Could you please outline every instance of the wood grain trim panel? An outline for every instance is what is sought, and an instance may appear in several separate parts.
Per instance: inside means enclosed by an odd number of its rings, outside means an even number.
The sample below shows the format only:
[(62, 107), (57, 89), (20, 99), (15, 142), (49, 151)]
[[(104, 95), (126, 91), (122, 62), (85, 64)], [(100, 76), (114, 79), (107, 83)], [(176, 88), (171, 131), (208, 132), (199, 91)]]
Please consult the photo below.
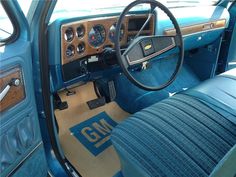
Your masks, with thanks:
[(21, 81), (19, 86), (12, 86), (7, 94), (0, 103), (0, 113), (1, 113), (14, 106), (23, 100), (24, 100), (25, 96), (25, 91), (24, 86), (21, 69), (19, 67), (6, 71), (0, 71), (0, 90), (2, 91), (9, 82), (14, 78), (19, 78), (20, 80)]
[[(190, 35), (196, 33), (212, 30), (220, 29), (225, 27), (226, 23), (226, 21), (227, 20), (223, 19), (221, 20), (220, 20), (204, 23), (193, 25), (182, 27), (181, 28), (182, 35)], [(176, 33), (175, 29), (168, 29), (164, 31), (164, 34), (167, 35), (176, 35)]]
[[(109, 46), (114, 47), (114, 44), (110, 41), (109, 36), (109, 31), (111, 26), (118, 21), (118, 17), (104, 17), (100, 18), (96, 18), (84, 20), (79, 21), (65, 24), (64, 23), (61, 27), (61, 61), (62, 65), (82, 58), (86, 56), (94, 55), (102, 53), (103, 50), (105, 46)], [(106, 34), (106, 38), (103, 44), (100, 46), (96, 48), (90, 45), (88, 41), (88, 34), (92, 27), (96, 25), (100, 24), (104, 26)], [(137, 33), (138, 32), (132, 31), (133, 32), (128, 32), (128, 25), (129, 19), (142, 18), (147, 18), (147, 15), (137, 15), (133, 16), (127, 16), (123, 22), (125, 30), (124, 35), (124, 36), (121, 41), (121, 45), (125, 45), (127, 43), (128, 35), (133, 35)], [(82, 43), (82, 41), (85, 45), (85, 52), (82, 54), (78, 54), (76, 51), (73, 57), (67, 58), (66, 54), (66, 50), (69, 45), (73, 45), (75, 47), (75, 51), (79, 43)], [(72, 28), (74, 33), (74, 37), (72, 41), (70, 42), (69, 42), (64, 39), (64, 34), (67, 28)], [(83, 25), (85, 29), (85, 34), (82, 38), (78, 38), (76, 35), (76, 30), (78, 26)], [(143, 31), (142, 35), (143, 34), (154, 34), (154, 17), (152, 17), (150, 25), (150, 30)]]

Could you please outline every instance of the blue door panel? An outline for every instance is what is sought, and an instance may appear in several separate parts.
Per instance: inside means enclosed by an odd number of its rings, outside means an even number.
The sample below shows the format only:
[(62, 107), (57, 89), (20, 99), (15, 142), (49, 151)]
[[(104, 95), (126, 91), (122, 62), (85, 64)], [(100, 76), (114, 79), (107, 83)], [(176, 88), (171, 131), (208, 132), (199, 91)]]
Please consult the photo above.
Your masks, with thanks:
[(42, 144), (40, 144), (40, 146), (36, 148), (32, 155), (28, 157), (28, 160), (21, 166), (18, 171), (11, 176), (14, 177), (38, 177), (45, 176), (48, 174), (46, 173), (45, 172), (45, 168), (47, 168), (46, 164), (44, 163), (45, 161), (45, 156), (42, 156), (43, 152), (44, 154), (44, 149)]
[(231, 17), (231, 19), (232, 17), (234, 21), (235, 22), (231, 23), (235, 25), (231, 27), (232, 29), (232, 36), (230, 44), (228, 56), (227, 63), (227, 68), (225, 69), (229, 70), (235, 68), (236, 68), (236, 14), (235, 16), (236, 12), (236, 3), (234, 3), (234, 6), (230, 9)]
[[(6, 108), (7, 109), (0, 108), (0, 176), (2, 177), (11, 175), (16, 176), (35, 176), (40, 177), (47, 176), (48, 169), (43, 146), (39, 125), (38, 115), (35, 98), (33, 80), (31, 48), (31, 45), (29, 37), (29, 29), (27, 21), (16, 1), (8, 1), (11, 9), (11, 13), (15, 15), (15, 20), (17, 20), (20, 34), (18, 36), (17, 40), (4, 46), (0, 46), (0, 79), (9, 77), (13, 78), (9, 73), (16, 70), (20, 72), (19, 76), (24, 95), (19, 101), (15, 102)], [(10, 98), (6, 95), (1, 102), (1, 105), (4, 105), (2, 101), (9, 102), (17, 98), (17, 92), (11, 92), (14, 93)], [(5, 88), (6, 83), (2, 82), (5, 84), (0, 86), (1, 89)], [(15, 89), (12, 85), (10, 90)], [(9, 90), (8, 94), (11, 95)]]
[(229, 70), (235, 68), (236, 68), (236, 25), (235, 25), (231, 41), (231, 44), (229, 50), (228, 61), (228, 65), (227, 70)]
[[(23, 166), (26, 161), (28, 164), (30, 159), (35, 159), (32, 154), (39, 151), (38, 149), (43, 148), (42, 144), (38, 120), (38, 114), (36, 108), (33, 85), (31, 59), (30, 44), (31, 43), (19, 40), (11, 44), (1, 48), (1, 57), (0, 61), (1, 63), (0, 67), (1, 73), (11, 70), (15, 68), (20, 68), (22, 75), (22, 80), (24, 87), (25, 96), (23, 100), (15, 105), (1, 112), (0, 137), (0, 147), (1, 151), (0, 156), (0, 170), (1, 176), (5, 176), (12, 172), (19, 165)], [(38, 161), (31, 161), (30, 164), (40, 165), (33, 171), (39, 170), (39, 174), (42, 176), (46, 176), (47, 172), (47, 167), (44, 153), (41, 149), (41, 152), (40, 156), (43, 158), (39, 164)], [(26, 174), (30, 172), (26, 167), (25, 172)], [(27, 156), (33, 156), (28, 159)]]

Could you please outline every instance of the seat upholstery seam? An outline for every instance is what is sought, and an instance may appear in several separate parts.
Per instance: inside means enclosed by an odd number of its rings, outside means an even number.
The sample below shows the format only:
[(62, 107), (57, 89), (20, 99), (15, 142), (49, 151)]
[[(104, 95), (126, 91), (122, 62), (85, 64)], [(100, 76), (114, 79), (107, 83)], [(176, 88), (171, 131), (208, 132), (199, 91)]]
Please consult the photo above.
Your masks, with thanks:
[[(190, 138), (190, 134), (188, 135), (187, 135), (181, 130), (177, 127), (174, 127), (173, 123), (169, 121), (168, 122), (173, 128), (178, 129), (179, 132), (183, 134), (182, 135), (190, 141), (200, 149), (207, 155), (207, 153), (204, 148), (202, 148), (197, 144), (198, 143), (194, 141)], [(205, 140), (207, 140), (203, 135), (199, 134), (197, 135), (201, 137), (196, 137), (199, 142), (204, 143), (208, 143), (206, 144), (205, 145), (205, 146), (213, 150), (215, 150), (211, 148), (209, 144), (210, 143)], [(199, 133), (193, 128), (192, 127), (192, 126), (185, 122), (180, 119), (177, 119), (182, 123), (178, 123), (179, 125), (183, 124), (187, 127), (189, 127), (189, 128), (192, 132), (191, 131), (191, 135), (195, 135), (192, 133)], [(169, 115), (170, 115), (171, 118), (175, 118), (174, 115), (169, 112), (165, 112), (164, 109), (161, 108), (161, 105), (159, 105), (159, 107), (162, 111), (163, 116), (165, 113)], [(210, 155), (209, 157), (212, 161), (216, 163), (217, 161), (217, 159), (213, 159), (212, 155), (211, 157)], [(153, 108), (149, 108), (152, 109), (154, 112), (154, 109)], [(204, 139), (204, 141), (201, 140)]]
[[(225, 141), (225, 138), (220, 135), (219, 133), (214, 130), (212, 130), (211, 126), (207, 125), (203, 122), (201, 121), (203, 120), (195, 119), (195, 118), (199, 117), (195, 115), (197, 114), (195, 114), (194, 118), (195, 116), (194, 120), (198, 120), (196, 121), (198, 122), (209, 130), (213, 133), (219, 138), (223, 141), (229, 146), (231, 146), (228, 141)], [(178, 106), (180, 105), (174, 105), (172, 104), (172, 100), (165, 100), (165, 102), (169, 105), (171, 105), (179, 109), (190, 117), (192, 118), (192, 115), (191, 115), (183, 109), (183, 107)], [(206, 120), (208, 117), (205, 116)], [(193, 111), (192, 113), (194, 114)]]
[[(176, 143), (171, 136), (165, 134), (167, 133), (164, 132), (156, 126), (152, 125), (151, 126), (150, 122), (147, 122), (146, 118), (144, 121), (142, 118), (143, 121), (149, 124), (150, 124), (150, 126), (154, 128), (154, 129), (158, 129), (159, 133), (160, 132), (176, 146), (184, 153), (188, 156), (188, 158), (192, 159), (192, 161), (194, 161), (197, 166), (198, 164), (199, 168), (200, 168), (204, 171), (206, 172), (202, 165), (203, 164), (200, 164), (196, 161), (194, 160), (190, 153), (187, 152), (189, 151), (185, 151), (187, 150), (182, 148), (184, 147), (182, 147), (178, 144), (176, 144)], [(214, 160), (212, 161), (212, 165), (215, 165)], [(149, 114), (153, 114), (154, 113), (146, 112)], [(185, 137), (187, 140), (191, 142), (188, 138)], [(159, 117), (161, 117), (155, 114), (154, 115)], [(164, 123), (167, 125), (168, 125), (168, 123)], [(206, 155), (208, 154), (202, 153)], [(182, 133), (180, 132), (179, 132), (180, 134)], [(175, 129), (174, 127), (173, 129)], [(210, 157), (209, 159), (211, 159)]]
[[(206, 105), (205, 104), (201, 102), (201, 104), (204, 104), (204, 105), (208, 111), (212, 111), (212, 113), (210, 113), (211, 117), (210, 118), (219, 125), (221, 126), (230, 133), (234, 136), (235, 136), (232, 131), (228, 129), (220, 123), (220, 122), (213, 118), (213, 117), (218, 116), (216, 117), (223, 121), (225, 120), (226, 123), (227, 121), (227, 125), (231, 124), (231, 120), (230, 122), (229, 120), (224, 118), (224, 116), (217, 112), (211, 109)], [(186, 97), (183, 95), (178, 95), (178, 97), (177, 96), (173, 97), (172, 99), (173, 99), (180, 102), (185, 103), (185, 104), (192, 103), (192, 105), (191, 106), (195, 108), (199, 111), (203, 113), (204, 115), (208, 116), (208, 114), (207, 114), (201, 110), (200, 111), (200, 107), (195, 104), (198, 104), (199, 106), (199, 102), (198, 102), (195, 100), (194, 99), (195, 103), (193, 102), (194, 101), (189, 99), (190, 96), (186, 96)], [(178, 98), (181, 96), (183, 96), (185, 99)], [(189, 102), (186, 102), (185, 98), (186, 100), (187, 98)]]
[[(182, 152), (184, 154), (185, 154), (186, 157), (190, 157), (189, 154), (184, 151), (183, 150), (182, 148), (169, 138), (169, 136), (167, 135), (161, 130), (154, 126), (148, 122), (144, 121), (146, 120), (141, 119), (138, 117), (133, 117), (131, 118), (135, 118), (143, 122), (149, 126), (150, 126), (154, 129), (158, 131), (162, 136), (166, 137), (166, 139), (168, 139), (170, 143), (171, 143), (178, 148), (178, 150)], [(198, 167), (199, 168), (207, 174), (207, 172), (200, 166), (199, 166), (198, 162), (197, 162), (191, 158), (190, 158)]]
[[(219, 138), (220, 141), (220, 138), (215, 134), (208, 129), (207, 128), (207, 127), (203, 125), (199, 122), (191, 117), (191, 116), (187, 114), (186, 116), (189, 118), (193, 121), (198, 125), (198, 123), (200, 127), (201, 125), (203, 130), (201, 131), (197, 131), (203, 135), (201, 136), (205, 136), (205, 132), (206, 130), (211, 132), (211, 133), (214, 137), (215, 138)], [(219, 144), (214, 141), (213, 141), (210, 139), (207, 140), (209, 141), (217, 147), (219, 151), (223, 154), (225, 154), (225, 151), (227, 151), (227, 149), (231, 147), (232, 146), (230, 146), (226, 143), (224, 146), (223, 143), (219, 149), (218, 146), (219, 148)], [(165, 105), (163, 106), (168, 106), (172, 108), (173, 109), (177, 109), (177, 111), (182, 111), (180, 110), (179, 110), (175, 107), (172, 105), (167, 104), (162, 102), (161, 104)], [(187, 113), (181, 112), (181, 114), (185, 114)], [(223, 142), (225, 143), (224, 140)], [(224, 149), (226, 150), (223, 150)]]

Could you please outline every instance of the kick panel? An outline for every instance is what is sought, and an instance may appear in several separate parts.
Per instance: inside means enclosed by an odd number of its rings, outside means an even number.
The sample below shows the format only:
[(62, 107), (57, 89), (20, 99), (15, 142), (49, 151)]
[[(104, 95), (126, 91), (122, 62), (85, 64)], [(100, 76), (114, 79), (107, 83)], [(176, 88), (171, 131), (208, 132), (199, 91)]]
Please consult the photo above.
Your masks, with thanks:
[(16, 67), (6, 71), (0, 71), (0, 89), (1, 95), (5, 92), (5, 96), (1, 96), (0, 106), (0, 112), (2, 112), (14, 106), (23, 100), (24, 100), (25, 96), (25, 90), (24, 85), (21, 68), (20, 67)]

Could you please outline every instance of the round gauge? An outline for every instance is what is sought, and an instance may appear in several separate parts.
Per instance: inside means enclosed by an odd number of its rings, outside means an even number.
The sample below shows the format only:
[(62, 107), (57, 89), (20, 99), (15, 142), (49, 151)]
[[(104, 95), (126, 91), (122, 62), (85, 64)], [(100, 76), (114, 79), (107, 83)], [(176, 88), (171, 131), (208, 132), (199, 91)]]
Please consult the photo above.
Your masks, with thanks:
[[(109, 39), (112, 40), (110, 41), (114, 43), (115, 37), (116, 28), (116, 24), (114, 24), (110, 27), (109, 34)], [(123, 24), (122, 24), (120, 32), (120, 41), (121, 41), (124, 35), (125, 31), (125, 29), (123, 28), (125, 28)]]
[(82, 54), (85, 50), (85, 46), (84, 42), (82, 42), (78, 44), (77, 49), (78, 54)]
[(66, 50), (66, 55), (68, 58), (74, 56), (75, 52), (75, 47), (73, 45), (69, 45)]
[(83, 25), (79, 25), (81, 26), (78, 26), (76, 32), (77, 30), (77, 36), (78, 38), (82, 38), (84, 36), (85, 32), (85, 27)]
[(65, 40), (68, 42), (72, 41), (74, 37), (74, 33), (72, 28), (70, 27), (71, 28), (67, 28), (64, 35)]
[(95, 25), (90, 31), (88, 35), (89, 39), (87, 40), (89, 40), (89, 44), (94, 47), (98, 47), (104, 43), (106, 34), (104, 27), (101, 25)]

